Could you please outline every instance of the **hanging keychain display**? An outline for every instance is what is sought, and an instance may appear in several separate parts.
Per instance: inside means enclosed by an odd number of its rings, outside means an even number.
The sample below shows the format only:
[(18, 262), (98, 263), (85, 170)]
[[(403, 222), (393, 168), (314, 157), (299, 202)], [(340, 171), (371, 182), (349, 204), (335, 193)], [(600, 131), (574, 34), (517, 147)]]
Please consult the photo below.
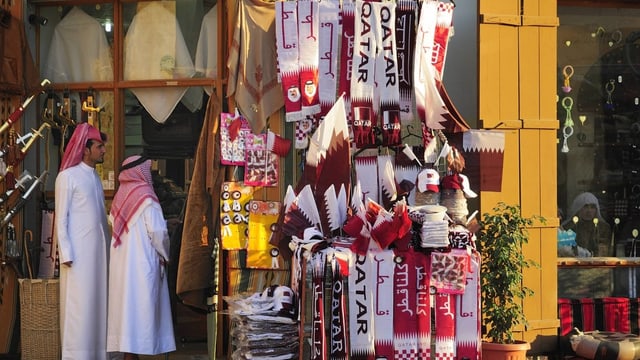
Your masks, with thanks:
[(614, 105), (612, 99), (612, 95), (615, 89), (615, 81), (614, 79), (610, 79), (605, 85), (605, 90), (607, 94), (607, 97), (605, 105), (605, 109), (611, 111), (615, 110), (614, 109)]
[(574, 123), (571, 116), (571, 112), (573, 105), (573, 99), (567, 96), (563, 98), (561, 103), (563, 107), (566, 111), (566, 116), (565, 121), (563, 127), (563, 136), (564, 138), (562, 147), (561, 152), (565, 153), (569, 152), (568, 142), (568, 138), (573, 135), (574, 129)]
[(563, 82), (562, 91), (565, 93), (569, 93), (572, 89), (570, 85), (570, 80), (574, 73), (574, 69), (571, 65), (567, 65), (563, 68), (562, 72), (564, 80)]

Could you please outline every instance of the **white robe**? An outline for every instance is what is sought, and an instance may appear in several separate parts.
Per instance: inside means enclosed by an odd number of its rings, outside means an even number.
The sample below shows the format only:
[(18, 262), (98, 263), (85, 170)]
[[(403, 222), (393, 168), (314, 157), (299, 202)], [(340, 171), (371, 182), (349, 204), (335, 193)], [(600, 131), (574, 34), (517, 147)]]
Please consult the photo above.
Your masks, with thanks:
[(62, 359), (83, 360), (99, 360), (107, 358), (106, 347), (107, 319), (107, 296), (108, 244), (110, 235), (105, 208), (104, 195), (102, 184), (95, 169), (81, 162), (77, 165), (60, 172), (55, 181), (55, 229), (59, 248), (60, 264), (72, 261), (72, 266), (60, 265), (60, 318), (62, 353)]
[(114, 238), (110, 247), (109, 299), (107, 351), (125, 352), (148, 355), (155, 355), (176, 350), (167, 278), (160, 263), (161, 258), (169, 259), (170, 241), (160, 205), (148, 198), (136, 212), (129, 223), (129, 231), (121, 234), (121, 244), (117, 247), (113, 247)]

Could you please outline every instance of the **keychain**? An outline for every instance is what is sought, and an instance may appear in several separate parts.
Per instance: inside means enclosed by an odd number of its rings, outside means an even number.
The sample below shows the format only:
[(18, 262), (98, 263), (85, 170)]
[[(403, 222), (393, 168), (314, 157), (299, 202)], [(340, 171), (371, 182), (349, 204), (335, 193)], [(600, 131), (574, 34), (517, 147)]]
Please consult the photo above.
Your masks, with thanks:
[(570, 65), (566, 65), (563, 69), (562, 71), (564, 79), (562, 90), (565, 93), (569, 93), (572, 89), (570, 85), (570, 78), (573, 76), (574, 72), (574, 68)]
[(568, 138), (573, 135), (574, 129), (573, 130), (574, 123), (571, 116), (571, 111), (573, 104), (573, 99), (570, 97), (564, 97), (562, 100), (562, 105), (566, 112), (566, 116), (563, 128), (563, 135), (564, 139), (562, 147), (561, 152), (565, 153), (569, 152), (568, 142)]

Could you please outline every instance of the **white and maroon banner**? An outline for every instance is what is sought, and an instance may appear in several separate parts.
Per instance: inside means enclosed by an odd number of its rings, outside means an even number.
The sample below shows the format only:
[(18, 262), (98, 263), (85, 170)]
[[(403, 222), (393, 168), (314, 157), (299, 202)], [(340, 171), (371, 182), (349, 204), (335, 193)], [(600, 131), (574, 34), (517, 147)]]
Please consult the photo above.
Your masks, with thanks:
[(469, 179), (471, 188), (483, 191), (501, 192), (505, 142), (505, 133), (500, 131), (490, 130), (468, 130), (463, 135), (463, 149), (465, 153), (466, 166), (465, 171)]
[(369, 254), (373, 257), (373, 263), (375, 278), (374, 300), (375, 308), (374, 324), (375, 328), (375, 351), (376, 359), (392, 359), (394, 355), (393, 343), (394, 339), (393, 314), (394, 316), (394, 297), (388, 295), (393, 293), (394, 289), (394, 254), (393, 250), (384, 250)]
[(437, 293), (435, 296), (435, 357), (436, 360), (455, 360), (455, 324), (455, 295), (444, 293)]
[(380, 25), (376, 23), (375, 7), (373, 2), (357, 0), (355, 4), (355, 18), (360, 20), (355, 22), (354, 31), (354, 52), (350, 86), (351, 92), (351, 109), (354, 140), (356, 147), (361, 148), (375, 144), (375, 135), (373, 128), (377, 118), (376, 107), (374, 107), (375, 79), (375, 59), (377, 51), (375, 29)]
[(285, 105), (286, 121), (293, 122), (304, 118), (301, 109), (300, 68), (299, 57), (298, 29), (297, 8), (297, 2), (291, 1), (278, 1), (275, 3), (276, 9), (276, 36), (279, 76), (284, 94)]
[(300, 86), (302, 89), (302, 96), (301, 101), (303, 115), (314, 115), (320, 112), (318, 85), (319, 40), (319, 6), (317, 0), (303, 0), (297, 1), (298, 7), (298, 36), (299, 46)]
[(372, 263), (372, 258), (368, 255), (359, 255), (352, 252), (349, 261), (349, 269), (348, 286), (349, 292), (348, 301), (349, 317), (350, 359), (357, 360), (372, 360), (375, 358), (374, 333), (374, 291), (376, 280)]
[(337, 90), (339, 70), (338, 65), (340, 39), (342, 28), (340, 20), (340, 10), (339, 1), (335, 0), (324, 0), (319, 3), (319, 35), (320, 39), (319, 48), (319, 101), (321, 109), (319, 116), (325, 116), (333, 105), (337, 97)]
[(413, 66), (415, 45), (416, 29), (416, 10), (417, 2), (410, 0), (398, 0), (396, 10), (396, 24), (395, 29), (397, 58), (398, 78), (401, 118), (402, 123), (414, 121), (415, 103), (413, 84)]
[(375, 13), (377, 19), (376, 36), (378, 48), (375, 67), (375, 80), (376, 84), (375, 97), (379, 105), (379, 110), (375, 112), (380, 114), (379, 125), (382, 131), (382, 145), (387, 146), (396, 146), (401, 144), (400, 100), (398, 78), (398, 71), (395, 35), (395, 21), (396, 5), (392, 2), (379, 2), (374, 3)]
[(479, 360), (481, 351), (481, 332), (480, 289), (479, 272), (481, 259), (478, 252), (474, 251), (471, 254), (471, 261), (470, 272), (467, 273), (467, 281), (464, 294), (456, 295), (456, 335), (455, 339), (456, 347), (456, 354), (458, 359)]
[(360, 184), (360, 186), (365, 202), (370, 199), (377, 203), (380, 203), (380, 187), (378, 181), (378, 156), (359, 156), (354, 159), (354, 164), (357, 176), (357, 180)]

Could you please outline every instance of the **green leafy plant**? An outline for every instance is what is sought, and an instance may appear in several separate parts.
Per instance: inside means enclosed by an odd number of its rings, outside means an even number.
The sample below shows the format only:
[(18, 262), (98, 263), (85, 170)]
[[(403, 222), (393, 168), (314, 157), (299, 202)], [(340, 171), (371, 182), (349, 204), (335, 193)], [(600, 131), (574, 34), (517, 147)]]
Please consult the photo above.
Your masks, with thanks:
[(525, 316), (522, 301), (525, 297), (533, 295), (534, 291), (523, 285), (523, 269), (540, 266), (535, 261), (525, 258), (522, 251), (522, 246), (528, 242), (528, 228), (537, 220), (544, 223), (545, 219), (540, 216), (523, 217), (519, 206), (499, 202), (490, 213), (483, 214), (477, 236), (478, 240), (478, 248), (482, 257), (480, 273), (483, 323), (483, 336), (485, 340), (495, 343), (514, 344), (513, 331), (514, 327), (521, 324), (527, 327), (527, 320)]

